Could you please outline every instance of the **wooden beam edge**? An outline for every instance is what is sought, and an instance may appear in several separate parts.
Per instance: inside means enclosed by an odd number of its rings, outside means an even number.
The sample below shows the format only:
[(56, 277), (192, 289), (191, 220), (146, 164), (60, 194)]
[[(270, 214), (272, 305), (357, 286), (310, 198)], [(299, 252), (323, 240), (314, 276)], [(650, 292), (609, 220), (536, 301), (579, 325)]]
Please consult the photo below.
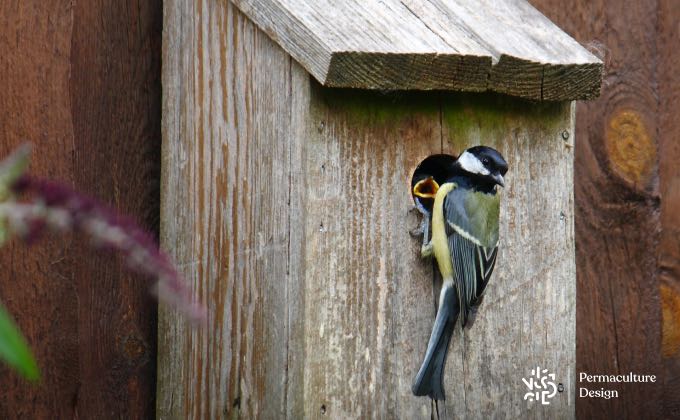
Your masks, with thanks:
[(604, 64), (600, 61), (593, 63), (589, 63), (578, 65), (550, 65), (544, 67), (544, 72), (542, 94), (542, 100), (548, 100), (555, 101), (567, 99), (572, 100), (592, 100), (598, 98), (601, 93), (601, 89), (604, 76)]
[(603, 76), (604, 66), (600, 61), (577, 64), (547, 64), (504, 55), (494, 65), (490, 56), (424, 53), (414, 54), (343, 51), (332, 54), (327, 74), (319, 82), (326, 87), (351, 88), (374, 90), (443, 90), (479, 92), (490, 91), (535, 100), (557, 101), (590, 100), (599, 97)]
[(583, 63), (542, 63), (502, 54), (490, 73), (488, 90), (509, 95), (535, 100), (558, 101), (589, 100), (599, 97), (604, 71), (604, 64), (599, 60)]
[(357, 88), (375, 90), (455, 90), (480, 92), (486, 90), (488, 75), (492, 65), (491, 56), (478, 56), (454, 54), (420, 53), (389, 53), (344, 51), (332, 53), (328, 72), (324, 79), (318, 81), (323, 85), (328, 87)]

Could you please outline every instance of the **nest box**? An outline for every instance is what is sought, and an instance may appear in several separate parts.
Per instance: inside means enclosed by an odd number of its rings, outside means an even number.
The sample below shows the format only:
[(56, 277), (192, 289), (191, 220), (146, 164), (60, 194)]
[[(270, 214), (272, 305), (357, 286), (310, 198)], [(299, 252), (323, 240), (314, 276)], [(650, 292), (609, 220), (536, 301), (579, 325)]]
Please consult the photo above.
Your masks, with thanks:
[[(573, 200), (574, 101), (598, 96), (604, 65), (524, 0), (381, 0), (310, 1), (294, 0), (167, 0), (164, 4), (161, 245), (173, 255), (199, 297), (211, 310), (204, 328), (191, 328), (179, 315), (161, 310), (159, 327), (158, 418), (366, 418), (429, 418), (433, 410), (450, 417), (573, 417), (575, 400), (575, 278)], [(435, 313), (438, 280), (432, 264), (419, 258), (420, 241), (408, 233), (419, 224), (409, 190), (413, 171), (428, 155), (453, 154), (478, 143), (497, 148), (510, 164), (501, 205), (500, 249), (495, 270), (474, 327), (454, 333), (445, 374), (447, 400), (436, 409), (427, 398), (413, 397), (410, 388), (425, 351)], [(564, 388), (545, 405), (527, 398), (526, 379), (537, 366), (547, 369)]]

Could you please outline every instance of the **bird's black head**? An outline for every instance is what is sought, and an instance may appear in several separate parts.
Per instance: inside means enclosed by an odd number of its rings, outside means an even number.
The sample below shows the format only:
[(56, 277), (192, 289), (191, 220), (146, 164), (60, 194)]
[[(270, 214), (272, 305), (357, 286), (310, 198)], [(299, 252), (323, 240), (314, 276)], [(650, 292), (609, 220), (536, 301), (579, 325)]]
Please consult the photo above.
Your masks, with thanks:
[(464, 151), (458, 158), (455, 165), (458, 170), (463, 172), (482, 182), (492, 186), (497, 184), (503, 187), (504, 183), (503, 177), (506, 173), (508, 169), (508, 164), (500, 153), (494, 149), (486, 146), (475, 146)]

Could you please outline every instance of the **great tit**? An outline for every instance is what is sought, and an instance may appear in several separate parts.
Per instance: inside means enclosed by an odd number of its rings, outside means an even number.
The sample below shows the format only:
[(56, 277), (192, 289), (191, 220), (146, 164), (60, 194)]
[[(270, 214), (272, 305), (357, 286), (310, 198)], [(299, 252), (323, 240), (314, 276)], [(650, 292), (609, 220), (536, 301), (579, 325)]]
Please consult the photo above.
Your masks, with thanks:
[(427, 395), (436, 400), (445, 399), (442, 381), (444, 366), (448, 348), (454, 326), (460, 317), (461, 327), (466, 325), (470, 313), (479, 305), (495, 265), (499, 235), (500, 196), (497, 185), (504, 187), (504, 176), (508, 169), (507, 163), (499, 152), (487, 146), (477, 146), (465, 150), (447, 170), (448, 179), (437, 188), (432, 209), (432, 239), (424, 241), (421, 251), (423, 257), (434, 256), (443, 280), (437, 313), (423, 363), (412, 386), (412, 392), (417, 396)]

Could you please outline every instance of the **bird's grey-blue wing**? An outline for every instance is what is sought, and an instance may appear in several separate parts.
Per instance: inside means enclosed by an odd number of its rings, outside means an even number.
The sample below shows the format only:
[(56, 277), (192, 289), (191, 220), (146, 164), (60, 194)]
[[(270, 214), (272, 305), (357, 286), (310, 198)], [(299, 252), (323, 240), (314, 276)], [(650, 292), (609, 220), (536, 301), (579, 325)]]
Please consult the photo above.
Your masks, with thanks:
[[(444, 203), (444, 212), (447, 220), (446, 227), (449, 250), (455, 274), (455, 280), (461, 311), (461, 322), (464, 327), (471, 308), (478, 303), (484, 292), (494, 268), (497, 254), (498, 222), (497, 210), (493, 209), (494, 201), (498, 202), (496, 197), (489, 197), (489, 202), (470, 203), (470, 199), (476, 199), (472, 196), (458, 193), (454, 190), (446, 196)], [(469, 209), (474, 209), (482, 212), (486, 211), (491, 212), (488, 216), (484, 214), (471, 214)], [(488, 219), (496, 225), (489, 227)], [(480, 197), (482, 201), (488, 197)]]

